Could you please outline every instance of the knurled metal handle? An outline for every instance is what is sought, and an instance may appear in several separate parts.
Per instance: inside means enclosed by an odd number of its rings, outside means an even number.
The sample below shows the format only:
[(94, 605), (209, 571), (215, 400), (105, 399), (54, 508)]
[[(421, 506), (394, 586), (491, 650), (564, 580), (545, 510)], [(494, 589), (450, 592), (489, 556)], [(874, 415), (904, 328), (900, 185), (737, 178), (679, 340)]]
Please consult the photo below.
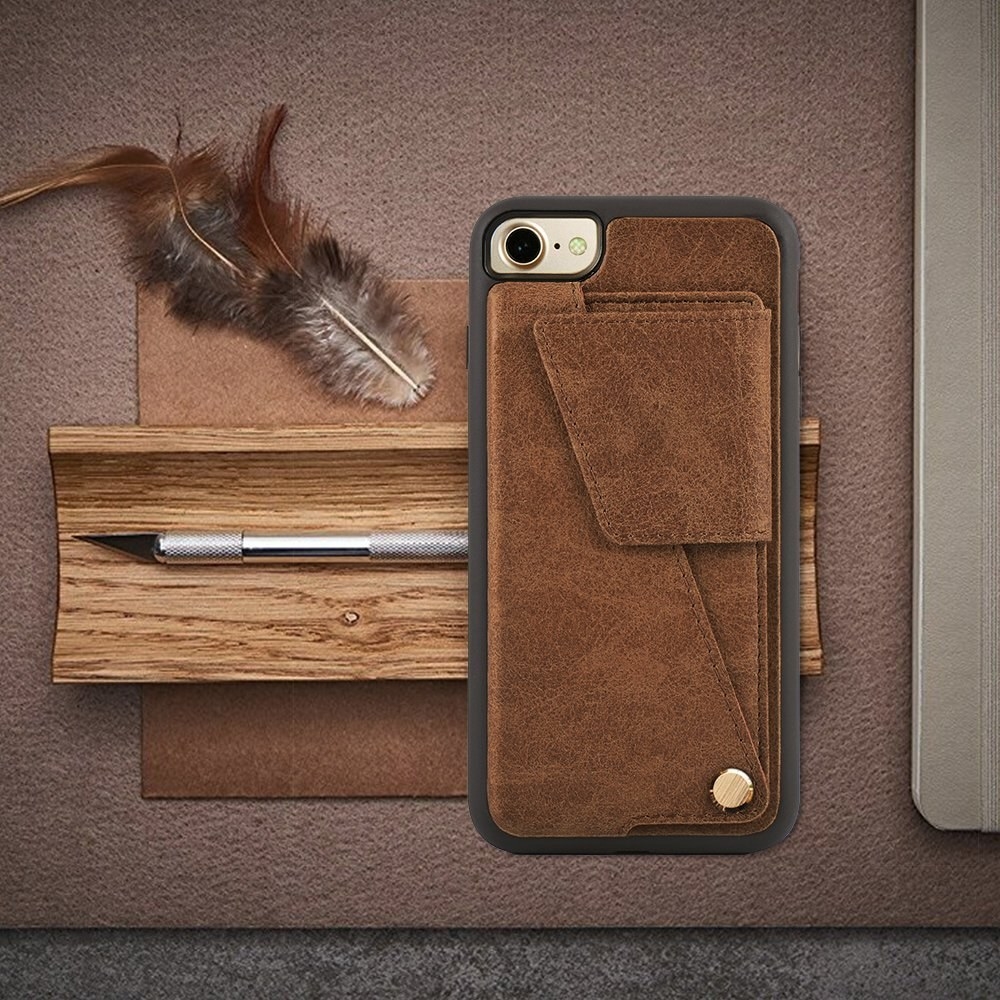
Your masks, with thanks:
[(154, 551), (156, 559), (167, 564), (186, 563), (242, 563), (242, 544), (243, 536), (241, 532), (222, 532), (200, 533), (169, 532), (159, 536)]
[(468, 535), (463, 531), (420, 531), (416, 532), (373, 532), (370, 537), (370, 551), (372, 560), (399, 561), (465, 562), (468, 556)]

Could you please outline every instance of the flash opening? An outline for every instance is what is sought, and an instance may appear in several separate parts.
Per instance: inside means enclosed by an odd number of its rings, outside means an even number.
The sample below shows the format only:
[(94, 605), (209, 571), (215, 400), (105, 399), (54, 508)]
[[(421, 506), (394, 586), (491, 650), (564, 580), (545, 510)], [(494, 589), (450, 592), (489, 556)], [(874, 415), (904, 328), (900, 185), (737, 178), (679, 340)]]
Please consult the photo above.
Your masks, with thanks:
[(584, 254), (587, 249), (587, 241), (581, 237), (573, 237), (568, 244), (568, 248), (571, 253), (578, 256)]

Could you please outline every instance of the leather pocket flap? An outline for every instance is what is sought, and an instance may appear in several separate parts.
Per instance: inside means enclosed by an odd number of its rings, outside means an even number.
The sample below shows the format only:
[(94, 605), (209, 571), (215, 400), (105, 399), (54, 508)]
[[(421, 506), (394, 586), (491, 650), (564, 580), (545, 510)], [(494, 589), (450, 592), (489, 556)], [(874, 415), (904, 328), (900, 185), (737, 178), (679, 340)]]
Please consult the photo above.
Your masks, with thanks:
[(533, 334), (599, 524), (606, 537), (620, 545), (654, 545), (765, 541), (771, 538), (770, 311), (738, 302), (724, 308), (645, 308), (637, 302), (634, 310), (561, 314), (536, 321)]

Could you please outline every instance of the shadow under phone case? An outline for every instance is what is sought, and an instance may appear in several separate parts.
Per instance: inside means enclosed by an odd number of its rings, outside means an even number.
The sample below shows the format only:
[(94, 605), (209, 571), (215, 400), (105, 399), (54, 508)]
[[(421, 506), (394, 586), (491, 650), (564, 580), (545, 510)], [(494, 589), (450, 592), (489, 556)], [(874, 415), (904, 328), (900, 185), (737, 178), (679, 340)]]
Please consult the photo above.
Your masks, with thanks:
[[(474, 280), (470, 348), (470, 800), (477, 827), (495, 845), (518, 851), (746, 851), (769, 845), (788, 832), (797, 810), (798, 661), (790, 652), (782, 680), (782, 632), (795, 652), (798, 632), (798, 396), (794, 298), (782, 297), (783, 283), (795, 286), (798, 244), (787, 216), (762, 202), (654, 199), (628, 203), (575, 201), (558, 209), (599, 214), (606, 224), (603, 258), (584, 280)], [(739, 809), (723, 810), (712, 796), (713, 780), (729, 767), (745, 772), (753, 783), (753, 798)], [(501, 206), (482, 221), (472, 248), (482, 270), (484, 238), (508, 212)], [(554, 209), (549, 201), (516, 203), (519, 213)]]

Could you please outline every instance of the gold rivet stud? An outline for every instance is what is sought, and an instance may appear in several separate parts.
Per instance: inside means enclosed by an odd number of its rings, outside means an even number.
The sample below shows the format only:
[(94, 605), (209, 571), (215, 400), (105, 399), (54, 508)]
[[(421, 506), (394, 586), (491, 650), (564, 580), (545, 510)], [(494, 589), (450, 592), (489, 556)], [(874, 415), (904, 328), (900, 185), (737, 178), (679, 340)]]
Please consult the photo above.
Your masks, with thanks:
[(723, 810), (733, 810), (743, 807), (752, 800), (754, 791), (752, 780), (748, 774), (738, 768), (727, 768), (718, 775), (711, 787), (711, 795), (716, 805)]

